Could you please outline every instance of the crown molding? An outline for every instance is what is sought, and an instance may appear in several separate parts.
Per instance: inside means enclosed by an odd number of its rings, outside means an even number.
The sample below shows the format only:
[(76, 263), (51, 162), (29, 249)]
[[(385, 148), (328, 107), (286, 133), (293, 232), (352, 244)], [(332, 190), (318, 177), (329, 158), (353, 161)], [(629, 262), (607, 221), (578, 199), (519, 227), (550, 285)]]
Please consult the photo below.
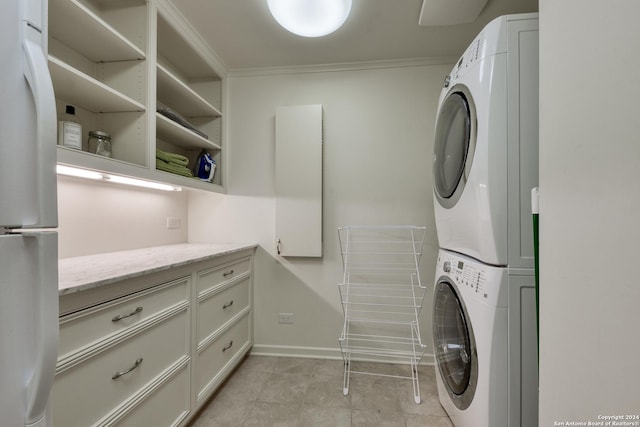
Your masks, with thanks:
[(428, 58), (414, 58), (387, 60), (369, 61), (341, 63), (295, 66), (273, 67), (238, 69), (229, 69), (227, 75), (229, 77), (249, 77), (271, 75), (300, 74), (303, 73), (321, 73), (345, 71), (366, 70), (390, 68), (415, 67), (419, 67), (439, 65), (453, 65), (459, 59), (456, 57), (430, 57)]

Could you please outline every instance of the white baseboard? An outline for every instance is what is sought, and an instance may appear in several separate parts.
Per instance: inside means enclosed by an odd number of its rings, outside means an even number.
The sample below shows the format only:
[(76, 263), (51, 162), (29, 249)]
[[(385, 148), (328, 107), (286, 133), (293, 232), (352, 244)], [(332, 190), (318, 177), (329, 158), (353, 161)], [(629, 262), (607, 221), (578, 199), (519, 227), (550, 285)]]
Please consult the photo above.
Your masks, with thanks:
[[(264, 356), (287, 357), (309, 358), (316, 359), (323, 359), (342, 360), (342, 354), (339, 348), (328, 348), (312, 347), (292, 346), (274, 345), (254, 344), (250, 352), (251, 355)], [(434, 355), (425, 353), (421, 360), (420, 365), (434, 366), (434, 359)], [(372, 362), (380, 362), (380, 360), (370, 359), (355, 358), (352, 360)], [(388, 362), (388, 360), (383, 361)]]
[(258, 344), (254, 344), (250, 352), (251, 355), (267, 356), (286, 357), (312, 358), (317, 359), (327, 359), (342, 360), (342, 356), (339, 348), (302, 347), (296, 346), (268, 345)]

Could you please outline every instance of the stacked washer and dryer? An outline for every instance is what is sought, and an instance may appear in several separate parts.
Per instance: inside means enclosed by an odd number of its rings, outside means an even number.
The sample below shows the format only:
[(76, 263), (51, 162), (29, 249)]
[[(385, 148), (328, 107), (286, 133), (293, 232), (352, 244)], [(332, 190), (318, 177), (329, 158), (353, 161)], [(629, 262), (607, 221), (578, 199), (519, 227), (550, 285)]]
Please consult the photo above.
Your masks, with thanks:
[(534, 257), (530, 190), (538, 184), (538, 14), (501, 16), (490, 22), (472, 42), (446, 79), (439, 101), (433, 159), (435, 218), (440, 249), (437, 262), (433, 302), (433, 329), (437, 384), (440, 401), (456, 427), (518, 427), (537, 426), (537, 343)]

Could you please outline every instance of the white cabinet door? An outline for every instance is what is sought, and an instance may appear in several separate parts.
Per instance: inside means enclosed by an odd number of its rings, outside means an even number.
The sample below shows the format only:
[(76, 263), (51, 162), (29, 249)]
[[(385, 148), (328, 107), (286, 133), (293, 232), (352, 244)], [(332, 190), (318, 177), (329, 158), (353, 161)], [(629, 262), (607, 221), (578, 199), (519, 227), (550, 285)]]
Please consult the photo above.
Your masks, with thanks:
[(322, 105), (316, 105), (279, 107), (276, 112), (275, 174), (276, 194), (276, 241), (278, 254), (284, 256), (322, 257)]

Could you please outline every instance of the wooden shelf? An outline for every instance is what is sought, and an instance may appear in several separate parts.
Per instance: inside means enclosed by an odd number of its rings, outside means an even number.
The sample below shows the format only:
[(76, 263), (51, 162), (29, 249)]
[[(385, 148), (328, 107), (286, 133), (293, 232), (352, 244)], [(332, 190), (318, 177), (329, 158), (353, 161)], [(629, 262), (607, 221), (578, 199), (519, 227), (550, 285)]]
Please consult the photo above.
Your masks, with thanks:
[(185, 149), (189, 150), (198, 149), (219, 150), (222, 148), (219, 145), (203, 137), (176, 123), (159, 113), (156, 113), (156, 117), (157, 137), (167, 142)]
[(76, 0), (50, 0), (49, 13), (50, 26), (49, 31), (50, 35), (94, 62), (104, 62), (128, 60), (140, 60), (145, 59), (145, 53), (92, 11)]
[(158, 62), (164, 63), (169, 62), (176, 71), (187, 79), (193, 81), (209, 79), (213, 76), (216, 80), (220, 80), (219, 74), (215, 70), (213, 66), (193, 47), (193, 40), (187, 41), (184, 35), (168, 22), (166, 18), (159, 13), (157, 22)]
[(124, 112), (145, 111), (145, 106), (140, 103), (102, 83), (90, 76), (74, 68), (60, 60), (50, 55), (49, 58), (49, 67), (55, 90), (56, 97), (72, 104), (74, 104), (95, 113), (116, 112)]
[(149, 168), (115, 159), (95, 155), (82, 151), (58, 146), (58, 163), (98, 171), (104, 173), (126, 176), (169, 184), (182, 187), (199, 190), (220, 192), (224, 191), (223, 187), (215, 183), (204, 182), (196, 178), (190, 178), (167, 172), (156, 170), (155, 167)]
[[(222, 192), (223, 188), (218, 184), (202, 181), (196, 178), (191, 178), (158, 170), (153, 171), (154, 180), (182, 187), (201, 190)], [(217, 170), (215, 174), (219, 174)]]
[(211, 116), (218, 117), (222, 115), (214, 106), (197, 93), (178, 77), (161, 64), (157, 64), (157, 93), (160, 100), (171, 100), (169, 106), (183, 115), (190, 117), (204, 117)]
[(112, 158), (109, 158), (70, 148), (58, 146), (57, 151), (58, 163), (109, 173), (132, 176), (132, 177), (143, 176), (149, 169), (145, 166), (136, 164)]

